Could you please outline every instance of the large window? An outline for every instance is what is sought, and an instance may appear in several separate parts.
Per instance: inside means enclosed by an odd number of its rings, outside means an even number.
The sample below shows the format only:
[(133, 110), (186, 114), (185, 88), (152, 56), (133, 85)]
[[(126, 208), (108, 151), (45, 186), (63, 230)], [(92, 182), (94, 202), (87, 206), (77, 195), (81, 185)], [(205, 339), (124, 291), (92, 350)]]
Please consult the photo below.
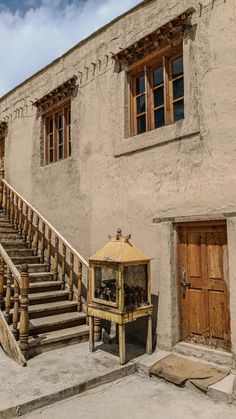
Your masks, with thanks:
[(71, 116), (70, 103), (68, 103), (61, 107), (56, 109), (45, 116), (45, 165), (59, 161), (68, 157), (71, 155)]
[(151, 60), (145, 60), (145, 63), (137, 65), (130, 73), (131, 77), (131, 135), (136, 135), (171, 124), (184, 118), (184, 81), (183, 58), (182, 51), (176, 49)]

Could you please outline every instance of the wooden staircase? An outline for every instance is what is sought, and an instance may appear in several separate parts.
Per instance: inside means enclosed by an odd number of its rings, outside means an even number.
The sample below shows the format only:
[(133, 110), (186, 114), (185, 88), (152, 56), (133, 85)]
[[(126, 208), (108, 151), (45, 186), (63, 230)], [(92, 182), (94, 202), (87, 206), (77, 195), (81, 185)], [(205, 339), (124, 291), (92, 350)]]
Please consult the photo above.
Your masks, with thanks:
[[(45, 233), (47, 222), (41, 216), (42, 226), (41, 231), (39, 226), (40, 216), (36, 214), (34, 223), (34, 211), (25, 200), (25, 211), (23, 211), (23, 201), (16, 192), (7, 187), (3, 180), (6, 192), (2, 199), (2, 209), (0, 209), (0, 248), (3, 289), (1, 294), (1, 278), (0, 282), (0, 306), (11, 329), (26, 359), (42, 352), (67, 345), (81, 342), (87, 340), (89, 332), (86, 320), (85, 307), (82, 303), (82, 269), (86, 262), (78, 255), (78, 271), (76, 275), (74, 261), (77, 254), (70, 245), (68, 258), (67, 255), (68, 243), (49, 224), (47, 238)], [(24, 277), (28, 284), (28, 288), (25, 293), (25, 287), (20, 280), (20, 273), (16, 275), (17, 271), (19, 272), (24, 265)], [(54, 246), (50, 243), (54, 235)], [(77, 290), (74, 288), (77, 277)], [(61, 241), (61, 252), (58, 246)], [(29, 218), (29, 208), (32, 212)]]

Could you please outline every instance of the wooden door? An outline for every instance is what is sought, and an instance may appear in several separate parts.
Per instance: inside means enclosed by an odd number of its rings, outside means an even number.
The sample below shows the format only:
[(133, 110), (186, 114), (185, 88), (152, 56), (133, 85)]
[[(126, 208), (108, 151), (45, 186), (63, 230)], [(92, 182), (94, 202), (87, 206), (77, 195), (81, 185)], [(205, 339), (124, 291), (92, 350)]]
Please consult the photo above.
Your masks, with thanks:
[(5, 140), (4, 138), (0, 138), (0, 171), (4, 170), (4, 164), (5, 148)]
[(230, 327), (229, 304), (228, 269), (227, 238), (226, 224), (204, 224), (200, 225), (196, 223), (191, 225), (183, 225), (178, 227), (179, 247), (179, 263), (178, 282), (180, 301), (180, 314), (181, 334), (182, 340), (194, 343), (207, 345), (217, 348), (230, 349)]

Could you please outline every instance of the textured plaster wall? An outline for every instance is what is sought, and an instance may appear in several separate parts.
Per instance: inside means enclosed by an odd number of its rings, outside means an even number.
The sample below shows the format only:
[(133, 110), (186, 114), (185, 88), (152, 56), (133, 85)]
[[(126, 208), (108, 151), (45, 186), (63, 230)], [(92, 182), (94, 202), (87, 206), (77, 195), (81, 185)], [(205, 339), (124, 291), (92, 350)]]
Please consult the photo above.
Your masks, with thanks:
[[(107, 233), (112, 234), (120, 225), (125, 233), (132, 233), (134, 243), (154, 259), (152, 266), (152, 287), (155, 296), (158, 292), (158, 275), (165, 281), (165, 272), (170, 275), (168, 264), (158, 263), (162, 249), (166, 228), (159, 233), (159, 227), (152, 224), (153, 217), (170, 217), (236, 211), (236, 124), (235, 120), (236, 90), (236, 23), (236, 0), (216, 0), (212, 8), (210, 0), (202, 1), (203, 7), (201, 14), (198, 0), (159, 0), (145, 3), (142, 7), (123, 17), (66, 55), (0, 101), (0, 121), (7, 115), (9, 120), (6, 142), (6, 179), (53, 224), (80, 252), (84, 257), (88, 257), (107, 241)], [(183, 12), (190, 7), (195, 7), (192, 33), (185, 35), (184, 44), (186, 107), (186, 117), (184, 121), (131, 139), (127, 139), (128, 121), (128, 88), (125, 71), (117, 72), (110, 54), (119, 51)], [(42, 144), (42, 123), (30, 101), (42, 97), (74, 74), (78, 75), (78, 93), (72, 100), (72, 157), (44, 168), (40, 163), (40, 155)], [(170, 314), (165, 303), (164, 284), (160, 304), (163, 309), (162, 319), (169, 318), (169, 333), (171, 335)], [(92, 63), (97, 63), (95, 69)]]

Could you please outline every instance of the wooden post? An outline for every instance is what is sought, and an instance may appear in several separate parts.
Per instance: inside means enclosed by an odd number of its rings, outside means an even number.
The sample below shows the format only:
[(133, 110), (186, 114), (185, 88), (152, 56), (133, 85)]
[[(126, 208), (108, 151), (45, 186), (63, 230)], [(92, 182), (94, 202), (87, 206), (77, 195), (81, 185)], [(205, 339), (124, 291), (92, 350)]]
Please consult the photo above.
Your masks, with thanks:
[(56, 235), (55, 237), (55, 246), (54, 261), (53, 268), (54, 276), (54, 280), (57, 281), (58, 279), (58, 255), (59, 243), (59, 239)]
[(18, 230), (18, 209), (19, 199), (17, 195), (15, 200), (14, 215), (14, 229), (17, 230)]
[(14, 301), (13, 320), (13, 334), (16, 340), (18, 339), (18, 330), (19, 312), (19, 286), (18, 282), (16, 278), (14, 278)]
[(33, 211), (31, 208), (30, 213), (28, 227), (27, 241), (28, 247), (29, 248), (33, 247), (32, 246), (32, 234), (33, 218)]
[(0, 310), (2, 309), (3, 297), (4, 281), (4, 261), (2, 257), (0, 257)]
[(44, 263), (44, 259), (45, 243), (45, 224), (46, 223), (42, 222), (42, 234), (40, 244), (40, 263)]
[(3, 206), (3, 195), (4, 197), (3, 191), (4, 189), (2, 179), (1, 172), (0, 174), (0, 207), (2, 210)]
[(78, 262), (78, 305), (77, 309), (79, 313), (80, 312), (82, 311), (82, 303), (81, 299), (82, 295), (82, 264), (80, 260)]
[(5, 308), (5, 318), (8, 324), (9, 322), (10, 324), (10, 317), (11, 299), (11, 293), (12, 275), (11, 271), (8, 267), (7, 269), (7, 274), (6, 291)]
[(8, 219), (10, 219), (10, 189), (7, 188), (7, 212), (6, 214)]
[(63, 242), (62, 244), (62, 261), (61, 278), (61, 289), (64, 290), (65, 288), (65, 280), (66, 264), (66, 246)]
[(19, 238), (22, 238), (23, 226), (23, 202), (20, 198), (19, 213), (19, 217), (18, 234)]
[(14, 225), (14, 193), (12, 190), (10, 193), (10, 221), (12, 225), (13, 227)]
[(25, 211), (24, 221), (23, 232), (23, 239), (26, 243), (27, 240), (28, 226), (28, 213), (29, 209), (28, 206), (26, 206)]
[(29, 301), (28, 297), (29, 289), (29, 280), (28, 267), (25, 263), (21, 268), (21, 276), (20, 291), (21, 295), (20, 304), (20, 331), (19, 336), (20, 344), (20, 348), (26, 360), (28, 360), (29, 354), (29, 346), (28, 342), (29, 330), (29, 315), (28, 311)]
[(101, 340), (101, 319), (96, 317), (94, 319), (94, 336), (95, 342), (100, 342)]
[(7, 189), (5, 185), (4, 184), (3, 197), (3, 207), (4, 213), (6, 216), (7, 212)]
[(93, 316), (89, 316), (89, 350), (90, 352), (94, 352), (95, 347), (94, 340), (94, 318)]
[(50, 271), (51, 267), (51, 238), (52, 234), (51, 229), (48, 229), (48, 233), (47, 248), (47, 268), (48, 272)]
[(39, 218), (40, 217), (36, 216), (36, 221), (34, 235), (33, 244), (34, 256), (37, 256), (38, 254), (39, 235)]
[(120, 363), (121, 365), (125, 364), (126, 360), (125, 347), (125, 324), (120, 324), (118, 325), (119, 335), (119, 351)]
[(69, 300), (72, 301), (73, 299), (73, 285), (74, 269), (74, 255), (71, 251), (70, 253), (70, 267), (69, 284)]
[(149, 315), (147, 321), (147, 334), (146, 349), (146, 353), (150, 355), (152, 354), (152, 315)]

